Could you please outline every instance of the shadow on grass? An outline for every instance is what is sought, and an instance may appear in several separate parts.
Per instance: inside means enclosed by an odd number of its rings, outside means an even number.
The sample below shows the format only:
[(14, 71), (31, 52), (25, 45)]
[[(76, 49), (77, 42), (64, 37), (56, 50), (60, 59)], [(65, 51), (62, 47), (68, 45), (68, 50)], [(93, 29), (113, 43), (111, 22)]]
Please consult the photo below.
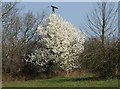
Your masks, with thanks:
[(56, 82), (60, 82), (71, 81), (96, 81), (107, 80), (107, 78), (103, 77), (86, 77), (84, 78), (68, 78), (60, 79), (56, 80)]

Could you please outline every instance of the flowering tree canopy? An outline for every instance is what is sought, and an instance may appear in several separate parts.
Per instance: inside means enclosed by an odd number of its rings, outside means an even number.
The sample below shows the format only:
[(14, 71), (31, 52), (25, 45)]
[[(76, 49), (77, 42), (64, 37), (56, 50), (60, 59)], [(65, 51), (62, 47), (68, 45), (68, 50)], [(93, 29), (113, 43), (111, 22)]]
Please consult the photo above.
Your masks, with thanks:
[(77, 63), (78, 55), (79, 53), (83, 52), (84, 48), (83, 44), (85, 40), (84, 39), (84, 38), (80, 32), (80, 30), (75, 28), (72, 24), (67, 21), (66, 21), (58, 15), (54, 13), (52, 13), (46, 20), (46, 25), (44, 27), (40, 25), (39, 24), (37, 32), (41, 37), (40, 43), (41, 42), (42, 42), (44, 46), (35, 50), (35, 54), (31, 56), (31, 63), (34, 59), (38, 65), (43, 66), (47, 64), (48, 64), (48, 62), (52, 61), (59, 64), (59, 65), (62, 69), (66, 71), (71, 70), (78, 67)]

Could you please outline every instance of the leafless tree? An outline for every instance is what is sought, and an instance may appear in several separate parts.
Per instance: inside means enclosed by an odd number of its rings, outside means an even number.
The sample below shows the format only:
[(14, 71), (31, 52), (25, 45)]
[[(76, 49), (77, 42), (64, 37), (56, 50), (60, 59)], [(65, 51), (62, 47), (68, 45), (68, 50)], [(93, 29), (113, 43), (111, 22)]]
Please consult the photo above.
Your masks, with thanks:
[[(118, 16), (117, 18), (118, 12), (117, 3), (111, 2), (98, 2), (96, 8), (91, 13), (87, 15), (87, 21), (85, 26), (88, 27), (81, 32), (86, 32), (84, 33), (91, 36), (89, 40), (86, 43), (86, 49), (84, 53), (85, 54), (83, 58), (85, 59), (88, 64), (90, 64), (91, 68), (97, 72), (97, 71), (101, 72), (103, 76), (107, 76), (107, 74), (110, 74), (110, 71), (115, 70), (115, 66), (116, 68), (116, 72), (118, 69), (118, 56), (116, 55), (118, 51), (116, 47), (116, 42), (118, 38)], [(110, 51), (113, 50), (115, 51)], [(114, 42), (114, 46), (113, 44)], [(114, 69), (113, 67), (114, 65)]]
[(104, 48), (105, 40), (105, 39), (109, 39), (107, 38), (111, 39), (111, 37), (119, 35), (117, 34), (118, 32), (118, 21), (117, 16), (118, 14), (117, 3), (113, 2), (98, 2), (96, 8), (92, 11), (94, 12), (92, 12), (88, 15), (87, 16), (87, 23), (86, 25), (87, 29), (83, 29), (88, 31), (88, 35), (89, 34), (92, 36), (94, 36), (100, 39), (101, 41), (102, 48), (103, 46)]
[(22, 60), (24, 55), (25, 55), (34, 49), (37, 44), (37, 43), (40, 38), (36, 32), (37, 28), (39, 24), (43, 24), (44, 18), (46, 15), (46, 13), (44, 12), (40, 15), (33, 15), (33, 13), (31, 12), (29, 12), (21, 16), (19, 10), (21, 9), (16, 7), (17, 3), (6, 2), (8, 3), (3, 3), (2, 8), (2, 20), (3, 26), (2, 39), (2, 43), (3, 61), (3, 65), (4, 71), (7, 71), (9, 68), (9, 72), (16, 72), (20, 71), (20, 68), (23, 64), (23, 60)]

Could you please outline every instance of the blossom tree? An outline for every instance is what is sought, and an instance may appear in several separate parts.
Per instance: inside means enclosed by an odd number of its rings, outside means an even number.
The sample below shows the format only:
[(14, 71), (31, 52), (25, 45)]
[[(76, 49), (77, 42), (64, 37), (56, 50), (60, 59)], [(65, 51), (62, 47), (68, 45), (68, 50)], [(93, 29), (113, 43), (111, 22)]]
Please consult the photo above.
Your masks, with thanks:
[(34, 60), (36, 64), (42, 66), (46, 65), (51, 61), (56, 63), (65, 71), (69, 71), (79, 67), (77, 60), (78, 60), (78, 54), (83, 52), (84, 48), (83, 44), (85, 40), (84, 41), (84, 37), (80, 32), (80, 30), (75, 28), (72, 24), (67, 21), (66, 21), (58, 15), (54, 13), (53, 13), (48, 17), (47, 17), (46, 21), (46, 25), (44, 27), (40, 25), (39, 24), (37, 32), (41, 37), (41, 38), (40, 42), (44, 43), (44, 47), (42, 47), (38, 48), (32, 56), (30, 56), (31, 58), (32, 59), (28, 60), (32, 62)]

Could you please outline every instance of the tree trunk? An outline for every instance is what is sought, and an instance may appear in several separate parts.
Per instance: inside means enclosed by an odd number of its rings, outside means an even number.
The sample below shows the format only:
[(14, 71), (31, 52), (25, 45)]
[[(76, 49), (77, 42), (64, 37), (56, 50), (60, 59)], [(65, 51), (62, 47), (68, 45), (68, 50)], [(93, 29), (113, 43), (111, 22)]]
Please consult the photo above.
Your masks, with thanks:
[(118, 74), (118, 64), (116, 64), (115, 73), (116, 77)]
[(69, 77), (69, 71), (66, 71), (66, 77)]

